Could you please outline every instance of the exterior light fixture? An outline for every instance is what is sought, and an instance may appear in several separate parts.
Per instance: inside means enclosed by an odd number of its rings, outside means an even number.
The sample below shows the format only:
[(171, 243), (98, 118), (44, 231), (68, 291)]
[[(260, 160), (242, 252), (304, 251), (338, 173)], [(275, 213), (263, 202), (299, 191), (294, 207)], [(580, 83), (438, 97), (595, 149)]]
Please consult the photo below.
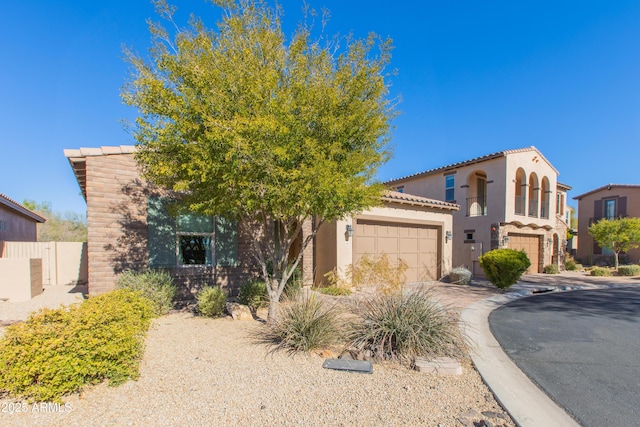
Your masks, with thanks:
[(552, 238), (548, 238), (548, 239), (547, 241), (549, 246), (551, 246), (553, 244), (553, 240)]
[(509, 236), (504, 236), (503, 239), (503, 245), (506, 246), (509, 241)]
[(351, 224), (347, 224), (346, 227), (346, 233), (349, 238), (353, 237), (354, 231), (354, 230)]
[(445, 234), (445, 243), (446, 243), (450, 240), (452, 240), (452, 236), (453, 236), (451, 231), (446, 231)]

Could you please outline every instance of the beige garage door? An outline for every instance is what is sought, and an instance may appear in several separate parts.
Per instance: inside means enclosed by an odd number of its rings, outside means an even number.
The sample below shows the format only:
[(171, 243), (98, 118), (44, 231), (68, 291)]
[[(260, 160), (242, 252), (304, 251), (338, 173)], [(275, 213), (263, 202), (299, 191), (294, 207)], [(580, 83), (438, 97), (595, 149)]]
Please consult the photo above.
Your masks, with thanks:
[(440, 265), (441, 265), (440, 243), (441, 236), (439, 227), (431, 226), (361, 220), (357, 220), (354, 235), (354, 262), (358, 261), (364, 255), (378, 256), (384, 253), (395, 263), (401, 257), (408, 265), (407, 282), (413, 282), (435, 280), (441, 277)]
[(514, 234), (509, 234), (509, 242), (508, 247), (511, 249), (520, 250), (524, 250), (529, 258), (531, 265), (525, 274), (528, 274), (541, 272), (539, 265), (540, 241), (540, 237), (536, 235)]

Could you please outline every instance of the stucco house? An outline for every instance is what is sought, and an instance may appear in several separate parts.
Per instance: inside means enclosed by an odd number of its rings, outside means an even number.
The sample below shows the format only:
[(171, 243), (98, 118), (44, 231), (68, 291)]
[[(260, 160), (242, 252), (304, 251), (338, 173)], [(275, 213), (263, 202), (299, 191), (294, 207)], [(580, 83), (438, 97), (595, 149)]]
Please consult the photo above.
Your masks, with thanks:
[(37, 241), (37, 224), (46, 222), (45, 218), (28, 209), (0, 192), (0, 241), (12, 241), (33, 242)]
[[(588, 231), (590, 225), (604, 218), (609, 220), (624, 217), (640, 217), (640, 185), (608, 184), (598, 188), (574, 197), (578, 202), (578, 244), (576, 257), (582, 263), (592, 265), (607, 257), (613, 255), (597, 245)], [(630, 263), (640, 262), (640, 247), (629, 251), (626, 255)]]
[(501, 248), (523, 249), (532, 261), (528, 273), (542, 272), (545, 265), (554, 264), (563, 265), (569, 214), (566, 203), (566, 193), (572, 188), (558, 182), (558, 172), (536, 147), (502, 151), (388, 181), (386, 185), (397, 191), (459, 204), (463, 207), (453, 214), (453, 266), (466, 266), (476, 275), (482, 275), (483, 271), (479, 265), (478, 257), (489, 250)]
[[(134, 158), (135, 146), (69, 149), (65, 151), (87, 204), (89, 294), (97, 294), (113, 289), (120, 273), (126, 269), (161, 268), (170, 272), (179, 286), (183, 297), (187, 297), (205, 284), (218, 284), (234, 295), (241, 284), (256, 275), (257, 269), (250, 251), (250, 243), (258, 231), (221, 218), (210, 218), (194, 215), (171, 216), (171, 200), (142, 179)], [(342, 221), (320, 226), (316, 238), (303, 254), (302, 263), (303, 280), (307, 284), (322, 281), (325, 273), (335, 268), (343, 270), (365, 253), (378, 254), (383, 252), (390, 256), (406, 258), (410, 268), (409, 280), (436, 279), (448, 273), (451, 267), (451, 240), (446, 237), (451, 234), (452, 214), (460, 207), (455, 204), (390, 192), (383, 198), (381, 206)], [(310, 222), (302, 227), (307, 236), (314, 225)]]

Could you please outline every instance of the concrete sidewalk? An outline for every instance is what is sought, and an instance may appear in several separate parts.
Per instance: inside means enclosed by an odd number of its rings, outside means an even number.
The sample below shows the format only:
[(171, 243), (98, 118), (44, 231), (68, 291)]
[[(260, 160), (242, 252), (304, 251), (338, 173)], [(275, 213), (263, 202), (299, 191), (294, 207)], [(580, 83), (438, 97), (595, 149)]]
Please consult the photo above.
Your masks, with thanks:
[(538, 274), (525, 276), (506, 293), (489, 297), (471, 304), (462, 310), (461, 316), (465, 333), (471, 345), (471, 357), (476, 368), (497, 399), (518, 425), (522, 427), (554, 426), (563, 427), (574, 427), (580, 425), (529, 379), (504, 352), (490, 331), (488, 317), (492, 311), (504, 304), (539, 292), (607, 288), (640, 284), (640, 278), (616, 277), (591, 277), (583, 273), (566, 272), (556, 275)]

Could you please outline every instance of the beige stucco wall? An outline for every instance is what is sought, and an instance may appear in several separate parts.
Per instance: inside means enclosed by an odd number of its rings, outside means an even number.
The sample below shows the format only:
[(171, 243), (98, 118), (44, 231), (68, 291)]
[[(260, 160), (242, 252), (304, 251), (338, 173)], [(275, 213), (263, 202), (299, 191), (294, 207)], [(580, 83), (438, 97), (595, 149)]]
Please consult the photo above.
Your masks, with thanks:
[(37, 222), (31, 218), (23, 215), (5, 206), (0, 204), (0, 221), (2, 226), (0, 226), (0, 241), (37, 241)]
[[(588, 227), (595, 216), (594, 209), (594, 204), (596, 200), (600, 200), (617, 197), (627, 197), (627, 202), (626, 215), (629, 217), (640, 217), (640, 187), (621, 187), (613, 185), (611, 189), (605, 188), (601, 190), (582, 197), (578, 200), (578, 241), (576, 258), (585, 264), (592, 264), (595, 260), (593, 254), (593, 250), (594, 240), (588, 232)], [(630, 250), (627, 254), (630, 263), (640, 263), (640, 248)]]
[(42, 293), (42, 259), (16, 258), (2, 258), (0, 261), (0, 299), (7, 299), (11, 302), (20, 301), (27, 301), (36, 296)]
[[(477, 260), (479, 256), (493, 248), (502, 247), (501, 240), (492, 239), (491, 225), (498, 225), (500, 238), (516, 229), (518, 233), (544, 236), (545, 241), (557, 234), (560, 241), (564, 240), (566, 233), (566, 226), (559, 223), (556, 214), (556, 201), (558, 174), (552, 166), (535, 150), (527, 150), (452, 168), (445, 169), (423, 176), (419, 176), (398, 182), (395, 186), (402, 186), (405, 193), (441, 200), (445, 200), (446, 175), (455, 174), (455, 202), (461, 205), (460, 211), (453, 213), (453, 233), (452, 258), (453, 266), (465, 266), (478, 275), (482, 273)], [(516, 194), (516, 171), (520, 168), (524, 169), (527, 185), (525, 192), (527, 196), (526, 206), (528, 207), (528, 185), (530, 174), (535, 173), (538, 179), (538, 187), (541, 187), (543, 177), (547, 178), (549, 186), (549, 214), (547, 219), (540, 217), (540, 208), (542, 204), (542, 196), (539, 191), (537, 217), (515, 214)], [(474, 185), (474, 177), (478, 174), (486, 176), (486, 194), (487, 200), (486, 215), (468, 216), (468, 199), (477, 197), (477, 191)], [(549, 263), (551, 259), (551, 250), (541, 249), (543, 263)], [(469, 233), (474, 239), (465, 239)]]
[[(355, 228), (355, 220), (360, 219), (387, 221), (397, 223), (403, 223), (433, 225), (441, 227), (443, 236), (446, 231), (451, 231), (453, 224), (451, 211), (447, 209), (438, 209), (392, 203), (386, 203), (382, 206), (375, 207), (358, 215), (324, 225), (320, 229), (316, 238), (316, 272), (315, 279), (316, 283), (323, 281), (324, 274), (337, 268), (338, 273), (344, 274), (353, 261), (353, 243), (357, 236), (348, 238), (346, 234), (346, 228), (348, 224)], [(451, 241), (445, 242), (443, 237), (441, 244), (442, 264), (441, 271), (443, 275), (448, 274), (452, 267), (451, 253), (452, 247)]]

